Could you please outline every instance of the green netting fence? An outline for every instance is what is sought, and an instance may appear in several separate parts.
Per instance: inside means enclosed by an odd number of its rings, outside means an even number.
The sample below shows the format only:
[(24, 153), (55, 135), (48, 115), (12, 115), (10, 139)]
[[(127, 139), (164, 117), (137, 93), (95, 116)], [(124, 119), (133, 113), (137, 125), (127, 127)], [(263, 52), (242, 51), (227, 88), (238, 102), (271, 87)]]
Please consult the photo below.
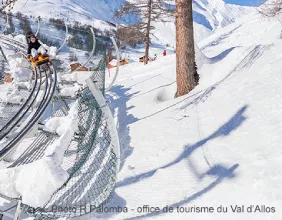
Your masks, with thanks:
[(104, 99), (104, 104), (101, 104), (101, 96), (103, 98), (105, 87), (105, 50), (100, 50), (101, 59), (93, 72), (90, 81), (96, 89), (100, 96), (97, 98), (90, 89), (88, 84), (77, 93), (78, 105), (78, 116), (79, 120), (78, 131), (66, 152), (65, 152), (62, 166), (69, 174), (69, 178), (65, 184), (53, 194), (49, 201), (43, 207), (39, 208), (31, 207), (24, 204), (22, 206), (23, 210), (28, 214), (35, 217), (35, 219), (56, 219), (60, 217), (68, 217), (68, 218), (80, 216), (94, 211), (104, 204), (109, 200), (114, 189), (119, 168), (119, 156), (117, 152), (119, 147), (115, 137), (113, 142), (114, 131), (110, 121), (109, 108)]

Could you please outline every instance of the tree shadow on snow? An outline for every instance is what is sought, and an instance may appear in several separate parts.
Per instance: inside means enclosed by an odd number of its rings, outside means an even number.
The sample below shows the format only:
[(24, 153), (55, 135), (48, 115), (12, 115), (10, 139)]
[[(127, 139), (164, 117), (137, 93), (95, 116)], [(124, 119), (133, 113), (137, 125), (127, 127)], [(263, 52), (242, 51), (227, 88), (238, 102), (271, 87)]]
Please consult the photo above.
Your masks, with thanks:
[(132, 153), (133, 149), (134, 148), (130, 146), (131, 138), (129, 133), (130, 131), (129, 125), (137, 121), (139, 119), (128, 113), (128, 109), (129, 110), (135, 107), (136, 106), (127, 106), (128, 101), (132, 98), (131, 97), (139, 93), (140, 92), (136, 92), (131, 94), (129, 92), (131, 88), (126, 88), (120, 85), (116, 85), (111, 88), (110, 93), (111, 91), (111, 95), (107, 94), (106, 97), (108, 101), (109, 99), (110, 105), (110, 107), (113, 115), (116, 115), (117, 119), (117, 130), (120, 142), (121, 160), (120, 168), (121, 170), (127, 157), (129, 157)]
[(167, 168), (174, 165), (178, 163), (184, 159), (187, 159), (194, 151), (203, 146), (209, 141), (219, 137), (226, 136), (230, 135), (233, 131), (237, 130), (243, 123), (246, 119), (247, 118), (243, 115), (246, 110), (248, 106), (242, 106), (244, 107), (240, 108), (230, 120), (224, 124), (213, 133), (207, 137), (202, 140), (201, 140), (196, 143), (191, 145), (187, 145), (184, 147), (184, 151), (176, 158), (168, 164), (145, 173), (140, 174), (136, 176), (127, 178), (121, 181), (116, 184), (116, 187), (122, 187), (128, 185), (133, 184), (142, 180), (150, 177), (153, 176), (158, 169), (162, 169)]
[[(214, 174), (219, 177), (213, 182), (201, 190), (197, 192), (185, 199), (173, 204), (167, 206), (172, 207), (173, 207), (174, 211), (177, 207), (182, 207), (188, 203), (193, 201), (205, 194), (214, 188), (218, 185), (226, 178), (233, 178), (236, 176), (233, 172), (240, 166), (238, 164), (234, 164), (232, 167), (228, 168), (221, 167), (220, 172)], [(130, 218), (125, 219), (127, 220), (132, 220), (150, 217), (163, 214), (167, 214), (165, 212), (161, 211), (160, 212), (156, 212), (145, 214), (143, 215)], [(218, 168), (216, 166), (212, 168), (215, 172)]]
[[(239, 164), (235, 164), (228, 168), (220, 164), (216, 164), (210, 167), (208, 171), (202, 174), (196, 171), (194, 166), (191, 166), (191, 161), (189, 161), (189, 156), (197, 149), (204, 146), (207, 142), (213, 139), (223, 136), (227, 136), (240, 127), (247, 118), (243, 115), (248, 107), (243, 105), (229, 121), (224, 124), (213, 133), (204, 139), (192, 145), (186, 145), (184, 151), (180, 155), (167, 165), (161, 167), (134, 177), (128, 178), (118, 183), (117, 182), (117, 187), (123, 186), (135, 183), (140, 181), (143, 179), (148, 178), (154, 175), (157, 170), (169, 167), (178, 163), (184, 159), (186, 159), (192, 170), (198, 177), (198, 178), (202, 178), (207, 175), (210, 175), (218, 177), (214, 181), (207, 186), (191, 195), (185, 199), (173, 204), (167, 205), (174, 208), (184, 206), (188, 203), (198, 198), (207, 193), (221, 183), (224, 179), (228, 178), (231, 179), (236, 177), (234, 172), (239, 166)], [(155, 216), (157, 215), (166, 214), (162, 211), (158, 212), (149, 213), (139, 216), (133, 217), (128, 219), (132, 220), (137, 219)]]
[[(110, 218), (119, 213), (118, 212), (118, 211), (124, 209), (126, 206), (126, 202), (124, 199), (114, 192), (113, 193), (111, 196), (111, 200), (109, 202), (102, 206), (100, 210), (97, 209), (86, 215), (79, 217), (75, 218), (78, 220), (93, 219), (112, 219)], [(105, 211), (111, 209), (116, 211)]]

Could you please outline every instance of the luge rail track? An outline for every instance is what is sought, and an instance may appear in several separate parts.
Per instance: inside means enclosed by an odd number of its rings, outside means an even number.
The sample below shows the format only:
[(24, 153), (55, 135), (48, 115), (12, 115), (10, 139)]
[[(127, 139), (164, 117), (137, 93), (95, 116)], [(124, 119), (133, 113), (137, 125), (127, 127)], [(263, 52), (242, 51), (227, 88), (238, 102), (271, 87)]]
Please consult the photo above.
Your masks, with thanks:
[[(0, 159), (2, 159), (30, 132), (33, 127), (39, 120), (52, 100), (56, 88), (57, 80), (57, 75), (56, 71), (52, 65), (48, 66), (43, 67), (41, 66), (37, 67), (33, 67), (34, 77), (35, 77), (33, 87), (27, 98), (23, 104), (13, 116), (7, 119), (5, 125), (1, 127), (0, 132), (1, 149), (0, 152)], [(21, 42), (17, 41), (13, 41), (10, 39), (2, 38), (2, 43), (7, 44), (11, 47), (13, 47), (23, 54), (25, 54), (26, 50)], [(43, 95), (40, 94), (41, 91)]]
[[(105, 89), (105, 67), (106, 63), (105, 52), (107, 46), (105, 42), (101, 41), (103, 45), (103, 50), (98, 51), (100, 60), (91, 77), (87, 80), (87, 84), (78, 91), (76, 97), (78, 104), (78, 130), (68, 148), (64, 153), (64, 158), (61, 166), (69, 175), (68, 180), (55, 192), (47, 203), (42, 207), (31, 207), (26, 204), (22, 204), (22, 197), (13, 198), (0, 193), (0, 196), (17, 204), (12, 207), (16, 208), (15, 215), (11, 216), (7, 211), (0, 211), (0, 219), (2, 214), (14, 219), (19, 220), (21, 210), (39, 220), (46, 219), (56, 219), (60, 217), (75, 217), (83, 215), (93, 211), (92, 207), (98, 207), (106, 203), (110, 198), (113, 192), (119, 170), (120, 153), (118, 136), (112, 115), (107, 102), (103, 96)], [(52, 65), (45, 68), (33, 68), (34, 74), (33, 86), (27, 95), (23, 103), (5, 120), (0, 119), (5, 122), (0, 128), (0, 160), (13, 153), (13, 149), (16, 149), (21, 140), (26, 137), (39, 122), (47, 108), (52, 102), (58, 105), (54, 115), (57, 116), (67, 115), (64, 108), (69, 109), (68, 103), (64, 100), (60, 100), (56, 93), (57, 75), (56, 71)], [(21, 155), (14, 159), (7, 169), (12, 169), (29, 163), (33, 163), (43, 157), (46, 149), (59, 137), (58, 134), (42, 130), (38, 132), (35, 139), (32, 143)], [(25, 56), (26, 48), (26, 44), (22, 42), (14, 40), (5, 36), (0, 36), (0, 41)], [(51, 208), (55, 206), (60, 207), (76, 207), (77, 212), (69, 211), (60, 211), (54, 212)], [(94, 53), (96, 41), (94, 32), (91, 30), (93, 37), (93, 48), (87, 63)], [(78, 208), (82, 206), (86, 206), (83, 211)], [(115, 82), (116, 76), (114, 79), (110, 86)]]

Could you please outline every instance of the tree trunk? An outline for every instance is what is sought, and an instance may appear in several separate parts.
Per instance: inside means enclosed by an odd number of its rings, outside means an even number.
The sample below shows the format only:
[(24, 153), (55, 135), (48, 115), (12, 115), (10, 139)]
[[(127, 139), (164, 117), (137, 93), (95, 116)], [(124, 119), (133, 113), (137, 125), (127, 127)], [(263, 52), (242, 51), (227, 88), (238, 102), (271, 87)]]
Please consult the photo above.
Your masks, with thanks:
[(174, 97), (178, 97), (187, 94), (195, 87), (197, 83), (195, 79), (196, 72), (195, 61), (194, 39), (193, 30), (192, 4), (192, 0), (175, 0), (176, 4), (176, 61), (177, 87), (177, 91)]
[(148, 62), (149, 55), (149, 51), (150, 35), (151, 21), (152, 5), (152, 0), (149, 0), (148, 3), (148, 21), (146, 31), (146, 40), (145, 45), (146, 43), (145, 55), (145, 59), (144, 64), (146, 65)]

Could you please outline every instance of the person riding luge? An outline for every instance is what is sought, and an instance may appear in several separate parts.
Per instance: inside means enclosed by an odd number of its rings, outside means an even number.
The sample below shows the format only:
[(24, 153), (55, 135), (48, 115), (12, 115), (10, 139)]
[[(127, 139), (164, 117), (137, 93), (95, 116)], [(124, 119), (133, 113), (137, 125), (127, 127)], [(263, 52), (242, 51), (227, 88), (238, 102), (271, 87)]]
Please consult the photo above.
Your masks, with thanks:
[(39, 66), (46, 63), (50, 63), (51, 59), (50, 60), (48, 53), (47, 55), (47, 51), (42, 44), (36, 37), (32, 32), (27, 32), (26, 36), (28, 47), (28, 52), (27, 50), (28, 56), (28, 57), (34, 67)]
[(46, 56), (48, 56), (47, 53), (46, 49), (44, 48), (36, 37), (32, 32), (27, 32), (26, 36), (28, 45), (28, 49), (27, 54), (28, 52), (28, 58), (32, 57), (31, 56), (36, 60), (38, 59), (39, 55)]

